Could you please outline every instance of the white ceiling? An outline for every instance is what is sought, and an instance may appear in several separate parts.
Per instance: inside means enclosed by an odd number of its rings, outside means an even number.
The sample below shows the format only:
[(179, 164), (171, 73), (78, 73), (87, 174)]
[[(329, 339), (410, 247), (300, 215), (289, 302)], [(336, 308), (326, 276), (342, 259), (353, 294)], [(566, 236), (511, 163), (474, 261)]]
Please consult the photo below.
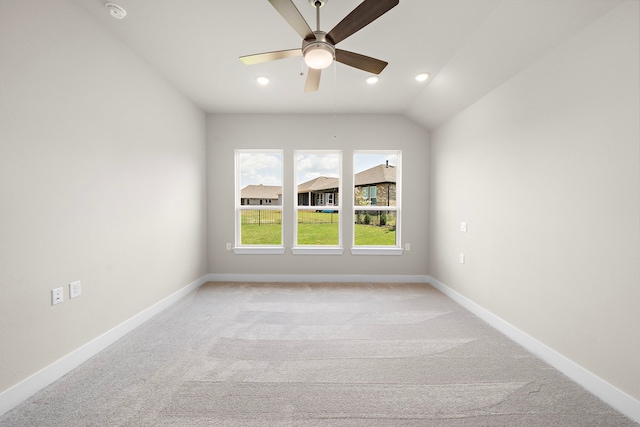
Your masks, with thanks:
[[(622, 2), (617, 0), (400, 0), (400, 4), (371, 24), (340, 43), (336, 47), (390, 62), (377, 85), (371, 86), (365, 84), (366, 72), (340, 64), (323, 71), (319, 92), (303, 93), (306, 75), (301, 77), (302, 58), (292, 58), (248, 66), (239, 61), (238, 56), (301, 47), (300, 37), (266, 0), (111, 0), (127, 10), (126, 19), (116, 20), (109, 15), (102, 0), (72, 0), (85, 9), (203, 110), (212, 113), (389, 113), (404, 114), (429, 129), (433, 129), (462, 110)], [(321, 10), (321, 28), (327, 32), (362, 1), (360, 0), (329, 0)], [(311, 28), (315, 28), (315, 11), (307, 0), (293, 0)], [(417, 83), (412, 77), (419, 72), (429, 72), (431, 77), (426, 83)], [(269, 76), (271, 83), (267, 88), (257, 85), (254, 78), (259, 75)]]

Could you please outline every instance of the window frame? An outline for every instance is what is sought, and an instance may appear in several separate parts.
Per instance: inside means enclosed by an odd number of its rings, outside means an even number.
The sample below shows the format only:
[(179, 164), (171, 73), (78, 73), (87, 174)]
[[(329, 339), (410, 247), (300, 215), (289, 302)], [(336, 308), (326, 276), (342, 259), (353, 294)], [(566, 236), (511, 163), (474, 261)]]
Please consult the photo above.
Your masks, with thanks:
[[(279, 154), (281, 161), (280, 173), (281, 191), (284, 187), (284, 153), (284, 149), (236, 149), (234, 153), (234, 171), (235, 177), (234, 200), (235, 234), (235, 240), (233, 250), (234, 254), (284, 254), (285, 250), (284, 241), (284, 206), (285, 194), (282, 190), (282, 202), (280, 205), (268, 204), (263, 204), (261, 199), (259, 205), (243, 204), (241, 196), (241, 172), (240, 157), (244, 154)], [(247, 210), (281, 211), (280, 245), (243, 245), (241, 240), (242, 224), (242, 211)]]
[[(343, 231), (343, 218), (344, 214), (343, 203), (343, 154), (342, 150), (305, 150), (293, 150), (293, 191), (292, 195), (294, 200), (293, 213), (293, 242), (292, 253), (296, 255), (341, 255), (344, 251), (342, 235)], [(298, 214), (300, 210), (313, 211), (317, 211), (317, 206), (299, 205), (298, 188), (300, 184), (297, 179), (298, 165), (298, 155), (310, 155), (311, 154), (329, 155), (334, 154), (338, 156), (338, 185), (337, 204), (334, 196), (334, 204), (330, 209), (338, 212), (338, 245), (314, 245), (298, 244)], [(322, 193), (322, 199), (325, 200), (326, 196)]]
[[(403, 251), (402, 246), (402, 235), (401, 231), (402, 215), (402, 150), (395, 149), (391, 150), (354, 150), (352, 158), (353, 167), (352, 172), (353, 185), (351, 191), (351, 222), (358, 211), (394, 211), (396, 214), (396, 237), (394, 246), (386, 245), (356, 245), (356, 228), (354, 223), (351, 239), (351, 251), (352, 255), (402, 255)], [(391, 154), (397, 156), (395, 192), (396, 192), (396, 206), (372, 205), (356, 206), (355, 202), (356, 194), (356, 174), (363, 171), (356, 172), (356, 159), (358, 155), (372, 155), (378, 155)]]

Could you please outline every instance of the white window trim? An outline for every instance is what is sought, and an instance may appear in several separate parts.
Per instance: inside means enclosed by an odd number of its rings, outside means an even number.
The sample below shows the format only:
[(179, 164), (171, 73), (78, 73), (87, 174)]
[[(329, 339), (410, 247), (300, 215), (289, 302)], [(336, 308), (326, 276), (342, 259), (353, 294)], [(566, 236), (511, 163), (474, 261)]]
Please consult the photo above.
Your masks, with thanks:
[(344, 248), (332, 246), (316, 246), (306, 245), (304, 246), (294, 247), (290, 249), (294, 255), (342, 255), (344, 251)]
[[(355, 223), (354, 225), (351, 238), (351, 255), (377, 255), (394, 256), (403, 254), (401, 229), (402, 215), (402, 150), (392, 149), (394, 150), (353, 150), (352, 161), (354, 165), (352, 177), (353, 185), (351, 191), (351, 218), (355, 218), (355, 211), (382, 211), (384, 210), (396, 212), (396, 246), (373, 246), (355, 245)], [(384, 206), (376, 205), (354, 206), (355, 194), (355, 159), (358, 154), (393, 154), (397, 154), (396, 177), (396, 206)]]
[[(268, 210), (281, 211), (284, 218), (284, 191), (282, 196), (283, 200), (281, 205), (241, 205), (241, 189), (239, 168), (240, 164), (240, 155), (250, 153), (255, 154), (268, 153), (276, 153), (280, 155), (283, 163), (284, 161), (284, 150), (280, 149), (236, 149), (234, 157), (235, 190), (234, 195), (234, 202), (235, 208), (234, 212), (235, 230), (235, 245), (233, 249), (234, 254), (285, 254), (284, 239), (284, 219), (281, 224), (281, 245), (241, 245), (241, 219), (240, 215), (242, 210)], [(284, 169), (284, 164), (282, 164), (280, 181), (283, 183)], [(285, 188), (282, 184), (280, 188)]]
[[(294, 150), (293, 157), (293, 198), (294, 202), (293, 211), (294, 235), (293, 233), (294, 245), (291, 250), (294, 255), (342, 255), (344, 251), (342, 243), (343, 219), (343, 181), (342, 166), (343, 157), (342, 150)], [(326, 207), (338, 212), (338, 245), (298, 245), (297, 241), (298, 235), (298, 210), (316, 210), (318, 207), (310, 206), (302, 206), (298, 205), (298, 185), (302, 183), (297, 183), (297, 167), (296, 163), (298, 154), (337, 154), (339, 162), (338, 171), (338, 202), (336, 207), (334, 199), (334, 206)]]
[(382, 246), (377, 247), (373, 246), (360, 246), (351, 248), (351, 254), (354, 255), (403, 255), (403, 248)]
[(233, 250), (234, 254), (242, 254), (240, 255), (249, 254), (276, 254), (280, 255), (285, 253), (285, 246), (280, 247), (276, 246), (260, 246), (256, 245), (254, 246), (248, 246), (234, 247)]

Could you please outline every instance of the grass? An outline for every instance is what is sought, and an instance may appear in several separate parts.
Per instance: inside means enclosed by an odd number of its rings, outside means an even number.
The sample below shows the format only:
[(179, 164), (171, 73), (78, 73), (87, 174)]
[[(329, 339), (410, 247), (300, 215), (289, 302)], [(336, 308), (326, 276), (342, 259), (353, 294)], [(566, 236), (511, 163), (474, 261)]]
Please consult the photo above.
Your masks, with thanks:
[(241, 243), (244, 245), (281, 245), (281, 224), (266, 224), (262, 225), (254, 224), (243, 224), (241, 227)]
[(298, 245), (330, 245), (337, 246), (339, 243), (339, 237), (338, 233), (339, 229), (337, 222), (333, 224), (330, 223), (326, 224), (298, 224)]
[(396, 242), (396, 234), (395, 227), (382, 227), (369, 225), (355, 224), (355, 246), (395, 246)]
[[(338, 245), (339, 238), (338, 233), (338, 224), (329, 224), (298, 224), (298, 244), (303, 245)], [(281, 231), (282, 229), (280, 224), (265, 224), (261, 225), (253, 224), (242, 224), (242, 245), (281, 245)], [(395, 242), (396, 236), (395, 227), (382, 227), (358, 224), (354, 224), (355, 229), (356, 243), (357, 246), (395, 246)]]

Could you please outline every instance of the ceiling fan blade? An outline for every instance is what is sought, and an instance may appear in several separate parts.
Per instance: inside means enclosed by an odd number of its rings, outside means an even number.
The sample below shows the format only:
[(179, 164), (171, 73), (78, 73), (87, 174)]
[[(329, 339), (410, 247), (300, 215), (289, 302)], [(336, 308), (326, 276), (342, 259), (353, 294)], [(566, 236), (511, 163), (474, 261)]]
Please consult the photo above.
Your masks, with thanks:
[(240, 57), (240, 60), (247, 65), (250, 65), (263, 62), (282, 59), (299, 56), (302, 56), (302, 49), (291, 49), (289, 50), (275, 51), (263, 53), (244, 56)]
[(387, 62), (383, 61), (363, 55), (339, 49), (336, 49), (335, 56), (336, 61), (352, 67), (356, 68), (375, 74), (379, 74), (388, 64)]
[(320, 81), (321, 73), (321, 69), (308, 68), (308, 75), (306, 80), (304, 92), (314, 92), (318, 90)]
[(399, 0), (365, 0), (340, 22), (328, 33), (327, 38), (331, 40), (334, 45), (345, 39), (380, 17), (394, 7), (399, 4)]
[(313, 32), (297, 8), (291, 0), (268, 0), (272, 5), (297, 33), (304, 39), (315, 39)]

